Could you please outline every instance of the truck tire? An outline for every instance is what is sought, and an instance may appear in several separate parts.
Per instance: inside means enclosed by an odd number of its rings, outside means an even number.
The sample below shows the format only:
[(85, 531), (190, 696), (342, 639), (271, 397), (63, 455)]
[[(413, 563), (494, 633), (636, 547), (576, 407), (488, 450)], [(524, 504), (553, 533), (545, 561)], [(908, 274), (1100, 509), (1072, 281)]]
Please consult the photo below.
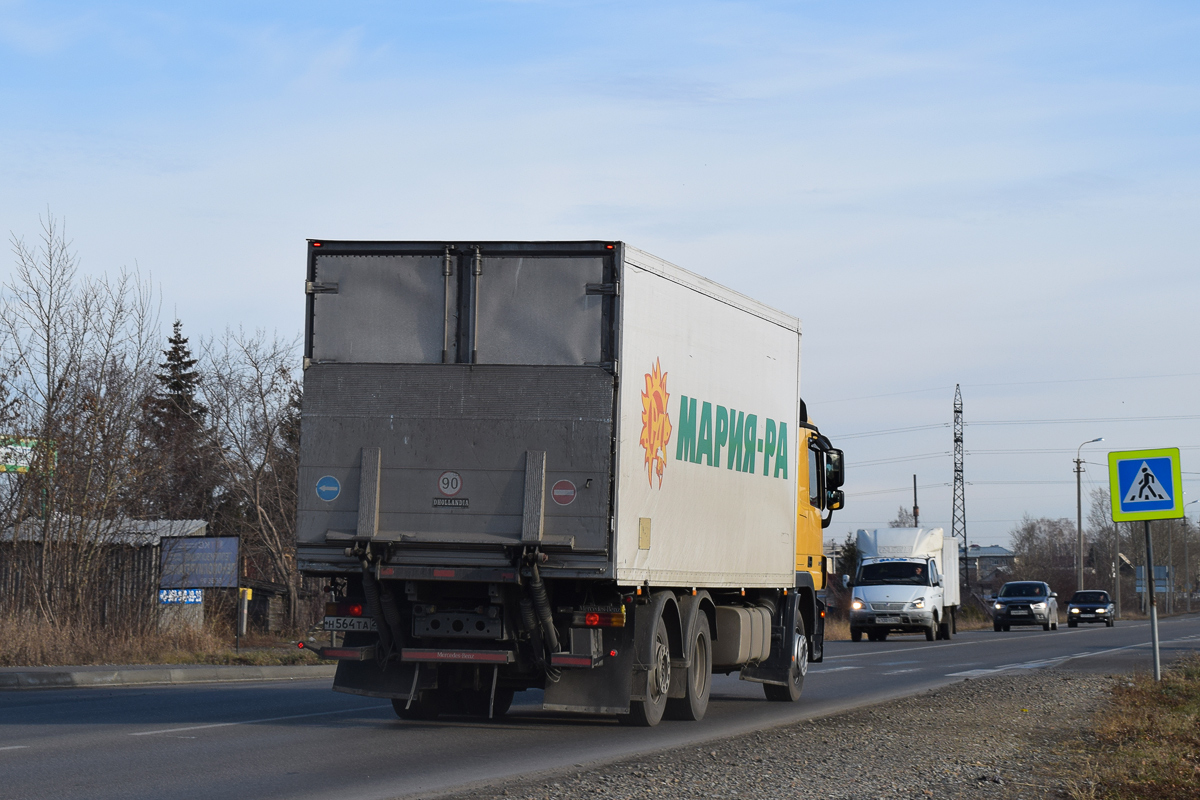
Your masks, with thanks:
[(851, 627), (850, 630), (850, 637), (852, 642), (860, 642), (862, 638), (863, 633), (861, 628)]
[(645, 674), (646, 685), (643, 690), (645, 699), (630, 701), (630, 713), (617, 717), (621, 723), (639, 727), (651, 727), (657, 725), (663, 717), (667, 705), (671, 670), (669, 642), (666, 624), (660, 615), (657, 621), (650, 660), (650, 667)]
[(926, 641), (936, 641), (934, 640), (941, 637), (938, 636), (939, 630), (939, 622), (935, 613), (931, 626), (924, 630)]
[(950, 621), (942, 621), (938, 627), (938, 632), (937, 639), (949, 641), (952, 637), (952, 626)]
[(490, 688), (466, 691), (461, 697), (465, 713), (471, 716), (481, 717), (487, 719), (489, 715), (489, 705), (491, 705), (491, 715), (494, 720), (503, 717), (510, 708), (515, 694), (512, 689), (496, 688), (494, 703), (492, 698)]
[(428, 721), (437, 719), (441, 712), (441, 705), (435, 692), (429, 691), (420, 692), (409, 704), (408, 699), (393, 698), (391, 702), (395, 713), (399, 718), (407, 720)]
[(808, 644), (802, 617), (798, 613), (796, 617), (795, 646), (787, 685), (768, 684), (764, 683), (763, 688), (767, 700), (774, 702), (795, 702), (800, 698), (808, 666)]
[(665, 718), (677, 720), (700, 721), (706, 712), (711, 689), (712, 657), (711, 634), (705, 613), (698, 613), (695, 618), (693, 631), (691, 633), (691, 658), (688, 665), (685, 692), (685, 698), (668, 698), (665, 714)]

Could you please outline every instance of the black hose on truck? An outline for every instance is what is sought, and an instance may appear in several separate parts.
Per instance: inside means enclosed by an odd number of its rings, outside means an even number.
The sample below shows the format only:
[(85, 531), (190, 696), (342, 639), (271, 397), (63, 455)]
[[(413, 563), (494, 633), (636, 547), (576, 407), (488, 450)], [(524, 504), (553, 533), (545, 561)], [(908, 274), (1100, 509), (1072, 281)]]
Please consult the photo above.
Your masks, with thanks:
[(541, 578), (536, 563), (530, 565), (530, 594), (541, 623), (543, 635), (551, 653), (559, 652), (559, 643), (545, 586)]
[[(367, 607), (373, 619), (375, 620), (380, 642), (380, 655), (385, 657), (391, 654), (393, 641), (391, 627), (384, 614), (380, 588), (371, 572), (370, 565), (364, 561), (363, 566), (363, 592)], [(395, 611), (394, 601), (389, 594), (390, 604)]]
[(537, 620), (534, 613), (532, 601), (527, 598), (523, 598), (519, 602), (520, 615), (522, 626), (529, 635), (535, 661), (540, 668), (544, 663), (544, 657), (543, 644)]

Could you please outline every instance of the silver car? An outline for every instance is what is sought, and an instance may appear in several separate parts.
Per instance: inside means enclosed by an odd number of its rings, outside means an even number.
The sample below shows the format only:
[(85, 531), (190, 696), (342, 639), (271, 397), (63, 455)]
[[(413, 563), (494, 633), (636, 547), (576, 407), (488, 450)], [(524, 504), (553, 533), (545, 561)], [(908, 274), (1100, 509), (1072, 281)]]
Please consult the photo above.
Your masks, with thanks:
[(1057, 603), (1057, 594), (1051, 590), (1047, 583), (1039, 581), (1017, 581), (1004, 584), (993, 603), (992, 610), (994, 631), (1008, 631), (1012, 625), (1041, 625), (1045, 631), (1057, 630), (1059, 621)]

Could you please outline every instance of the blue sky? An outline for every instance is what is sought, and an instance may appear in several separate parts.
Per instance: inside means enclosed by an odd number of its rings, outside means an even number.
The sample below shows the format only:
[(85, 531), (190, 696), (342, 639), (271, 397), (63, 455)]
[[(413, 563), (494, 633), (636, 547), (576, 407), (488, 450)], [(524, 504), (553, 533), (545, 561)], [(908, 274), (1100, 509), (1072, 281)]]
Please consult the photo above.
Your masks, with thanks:
[[(1188, 3), (801, 3), (705, 2), (211, 3), (183, 10), (138, 3), (0, 2), (0, 227), (31, 236), (46, 208), (65, 219), (86, 271), (137, 265), (161, 284), (164, 321), (178, 314), (193, 337), (237, 324), (292, 333), (301, 327), (304, 238), (621, 239), (780, 307), (804, 322), (804, 393), (824, 430), (844, 434), (948, 422), (954, 384), (962, 383), (968, 421), (1199, 415), (1200, 252), (1200, 10)], [(1180, 444), (1200, 473), (1200, 419), (967, 427), (968, 522), (972, 538), (1001, 543), (1020, 514), (1074, 516), (1073, 453), (1079, 442), (1100, 435), (1116, 449)], [(950, 524), (949, 429), (847, 439), (851, 503), (829, 534), (886, 523), (907, 494), (863, 494), (906, 486), (917, 472), (924, 520)], [(1105, 471), (1096, 465), (1084, 481), (1103, 485)], [(1071, 453), (983, 453), (1041, 449)]]

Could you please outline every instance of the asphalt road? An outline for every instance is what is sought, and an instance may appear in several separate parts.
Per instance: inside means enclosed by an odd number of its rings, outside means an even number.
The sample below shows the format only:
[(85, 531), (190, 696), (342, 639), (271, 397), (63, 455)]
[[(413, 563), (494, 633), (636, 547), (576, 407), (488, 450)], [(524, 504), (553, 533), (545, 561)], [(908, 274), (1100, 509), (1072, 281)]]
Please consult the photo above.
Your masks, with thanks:
[[(565, 767), (691, 744), (792, 721), (807, 719), (1000, 672), (1056, 666), (1081, 672), (1108, 673), (1150, 669), (1149, 627), (1147, 622), (1122, 622), (1114, 628), (1092, 627), (1045, 632), (1038, 629), (961, 633), (949, 642), (925, 642), (921, 637), (894, 637), (883, 643), (827, 643), (825, 663), (811, 667), (801, 702), (791, 704), (766, 703), (760, 686), (718, 675), (707, 717), (700, 723), (666, 722), (653, 729), (627, 728), (612, 720), (541, 712), (539, 692), (520, 694), (509, 717), (498, 723), (455, 718), (431, 723), (401, 722), (386, 702), (333, 693), (326, 681), (0, 692), (0, 798), (58, 798), (183, 800), (187, 798), (387, 798), (440, 791), (515, 774)], [(1200, 615), (1161, 620), (1162, 651), (1165, 662), (1185, 651), (1200, 652)]]

